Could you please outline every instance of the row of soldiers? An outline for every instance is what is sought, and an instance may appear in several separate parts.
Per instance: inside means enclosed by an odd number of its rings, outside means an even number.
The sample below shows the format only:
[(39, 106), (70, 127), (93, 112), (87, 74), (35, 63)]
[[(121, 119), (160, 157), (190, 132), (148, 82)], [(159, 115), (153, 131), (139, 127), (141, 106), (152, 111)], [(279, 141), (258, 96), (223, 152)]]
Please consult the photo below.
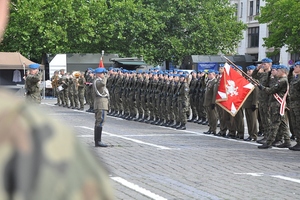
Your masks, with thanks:
[[(241, 108), (234, 118), (222, 108), (215, 103), (215, 97), (220, 79), (224, 70), (224, 65), (220, 65), (218, 71), (211, 70), (207, 72), (201, 71), (188, 73), (185, 71), (174, 70), (162, 71), (154, 69), (149, 71), (132, 71), (117, 69), (110, 69), (108, 72), (107, 87), (110, 94), (110, 108), (109, 115), (126, 119), (171, 127), (183, 130), (186, 129), (186, 125), (187, 121), (202, 124), (209, 124), (209, 130), (203, 133), (250, 141), (256, 141), (264, 145), (271, 129), (270, 114), (266, 115), (265, 113), (270, 113), (269, 101), (273, 101), (273, 96), (257, 88), (246, 99), (242, 109)], [(256, 66), (252, 65), (247, 67), (247, 75), (252, 76), (264, 87), (271, 87), (275, 85), (279, 79), (276, 75), (276, 68), (275, 64), (272, 71), (272, 63), (266, 64), (271, 59), (265, 58), (261, 65)], [(85, 91), (82, 96), (90, 106), (88, 112), (93, 111), (93, 97), (91, 96), (93, 77), (93, 70), (89, 69), (84, 73), (82, 73), (82, 78), (86, 80), (82, 87)], [(291, 147), (290, 140), (286, 132), (285, 136), (281, 133), (271, 145), (279, 147)], [(293, 127), (295, 116), (290, 121), (290, 126), (292, 137), (296, 137), (298, 143), (299, 137)], [(244, 139), (244, 117), (245, 115), (248, 128), (249, 137)], [(269, 65), (270, 70), (265, 72), (262, 66)], [(216, 134), (216, 128), (219, 121), (220, 131)], [(265, 135), (262, 140), (257, 140), (259, 135)], [(259, 78), (264, 74), (268, 74), (264, 79)], [(266, 95), (269, 99), (262, 99)], [(284, 143), (281, 142), (284, 136)], [(290, 98), (287, 99), (295, 99), (294, 97)]]
[[(110, 107), (111, 107), (109, 115), (120, 117), (130, 120), (132, 120), (171, 127), (183, 130), (186, 129), (187, 116), (189, 112), (189, 94), (190, 90), (189, 86), (190, 78), (189, 74), (183, 71), (167, 72), (163, 72), (155, 69), (149, 72), (135, 71), (131, 71), (115, 69), (108, 72), (110, 73), (107, 83), (107, 87), (110, 93)], [(204, 86), (199, 83), (199, 87)]]

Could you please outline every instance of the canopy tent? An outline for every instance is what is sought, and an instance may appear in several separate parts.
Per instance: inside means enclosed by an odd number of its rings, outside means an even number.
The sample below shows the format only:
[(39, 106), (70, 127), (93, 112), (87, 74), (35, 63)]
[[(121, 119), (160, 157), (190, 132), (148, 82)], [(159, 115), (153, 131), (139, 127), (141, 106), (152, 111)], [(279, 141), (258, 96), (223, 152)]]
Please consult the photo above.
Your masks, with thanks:
[[(8, 69), (13, 70), (20, 69), (18, 70), (24, 69), (23, 66), (23, 64), (25, 64), (25, 68), (28, 69), (28, 65), (33, 63), (35, 62), (33, 62), (22, 55), (18, 52), (0, 52), (0, 70), (4, 69)], [(44, 69), (44, 65), (41, 65), (40, 68), (43, 69)]]
[[(15, 70), (19, 70), (24, 73), (20, 73), (22, 78), (23, 77), (25, 73), (25, 69), (29, 69), (29, 65), (35, 62), (33, 62), (22, 55), (18, 52), (0, 52), (0, 84), (1, 86), (6, 85), (7, 87), (19, 89), (19, 91), (24, 89), (24, 83), (23, 78), (20, 85), (14, 86), (16, 84), (12, 82), (14, 69)], [(40, 65), (40, 69), (44, 70), (43, 71), (43, 79), (45, 79), (45, 76), (44, 65)], [(45, 80), (43, 83), (43, 95), (45, 98)]]

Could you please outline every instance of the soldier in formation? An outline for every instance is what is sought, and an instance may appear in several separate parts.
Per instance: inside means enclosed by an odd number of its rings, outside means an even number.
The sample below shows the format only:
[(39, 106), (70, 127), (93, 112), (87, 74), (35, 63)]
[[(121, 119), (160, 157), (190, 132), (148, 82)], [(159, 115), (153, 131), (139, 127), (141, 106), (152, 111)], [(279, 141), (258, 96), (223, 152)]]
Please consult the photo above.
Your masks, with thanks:
[[(226, 111), (215, 103), (215, 97), (224, 68), (224, 64), (221, 64), (218, 71), (213, 71), (205, 72), (201, 70), (197, 71), (192, 71), (189, 75), (186, 71), (172, 70), (161, 71), (156, 69), (152, 69), (148, 71), (131, 71), (123, 69), (111, 68), (106, 73), (107, 81), (106, 86), (109, 92), (110, 96), (108, 115), (134, 121), (143, 122), (155, 125), (169, 127), (185, 131), (187, 122), (209, 125), (209, 130), (203, 133), (235, 139), (243, 139), (246, 141), (255, 141), (265, 145), (268, 138), (268, 134), (272, 134), (270, 130), (274, 130), (269, 108), (274, 104), (273, 96), (266, 92), (270, 89), (259, 90), (257, 86), (245, 100), (243, 106), (234, 118)], [(250, 65), (246, 67), (248, 75), (250, 76), (266, 88), (271, 88), (276, 86), (280, 77), (276, 74), (280, 70), (276, 65), (272, 65), (272, 60), (266, 57), (259, 66)], [(78, 88), (74, 90), (79, 95), (74, 94), (80, 99), (80, 109), (83, 110), (84, 94), (86, 101), (90, 107), (87, 111), (94, 112), (94, 101), (95, 97), (92, 96), (94, 77), (93, 69), (89, 69), (76, 80), (71, 75), (67, 83), (78, 83)], [(280, 128), (275, 135), (275, 139), (268, 139), (273, 142), (267, 147), (274, 146), (281, 148), (292, 148), (290, 143), (289, 132)], [(293, 82), (293, 94), (296, 95), (298, 75), (299, 62), (289, 74), (289, 82)], [(297, 108), (290, 112), (290, 124), (298, 120)], [(294, 108), (299, 98), (287, 96), (290, 106)], [(244, 139), (244, 115), (245, 115), (248, 128), (249, 137)], [(294, 133), (296, 139), (299, 137), (297, 131), (297, 125), (292, 129), (290, 125), (290, 131)], [(258, 140), (260, 129), (263, 133), (263, 139)], [(215, 132), (219, 121), (220, 131)], [(69, 96), (73, 95), (69, 89)], [(299, 145), (292, 149), (297, 150)], [(77, 106), (74, 99), (74, 107)], [(83, 78), (86, 77), (87, 81)]]

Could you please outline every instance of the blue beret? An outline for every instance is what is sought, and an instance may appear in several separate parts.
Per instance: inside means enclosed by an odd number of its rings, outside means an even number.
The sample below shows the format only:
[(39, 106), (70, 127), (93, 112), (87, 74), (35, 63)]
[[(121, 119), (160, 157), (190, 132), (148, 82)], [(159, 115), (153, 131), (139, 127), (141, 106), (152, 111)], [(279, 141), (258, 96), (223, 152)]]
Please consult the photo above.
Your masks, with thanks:
[(279, 65), (278, 64), (277, 69), (282, 69), (289, 70), (289, 68), (285, 65)]
[(224, 67), (226, 65), (224, 64), (219, 64), (219, 67)]
[(88, 68), (89, 71), (93, 71), (93, 68)]
[(202, 69), (198, 70), (198, 73), (203, 73), (204, 71), (205, 70)]
[(293, 65), (300, 65), (300, 61), (298, 61)]
[(241, 70), (243, 70), (242, 66), (238, 65), (236, 66)]
[(212, 69), (210, 69), (209, 71), (208, 69), (208, 74), (211, 73), (216, 73), (216, 71)]
[(93, 72), (97, 74), (100, 73), (105, 73), (106, 72), (105, 68), (96, 68)]
[(263, 58), (261, 62), (264, 63), (272, 63), (272, 59), (268, 58), (264, 58), (264, 60)]
[(272, 69), (278, 69), (278, 65), (272, 65)]
[(192, 73), (190, 74), (194, 73), (198, 73), (194, 70), (190, 72)]
[(40, 65), (36, 63), (32, 63), (34, 64), (30, 64), (29, 67), (31, 69), (36, 69), (40, 67)]
[(180, 78), (185, 78), (186, 76), (186, 74), (180, 74)]
[(254, 70), (256, 67), (253, 65), (249, 65), (251, 66), (247, 66), (246, 69), (249, 70)]

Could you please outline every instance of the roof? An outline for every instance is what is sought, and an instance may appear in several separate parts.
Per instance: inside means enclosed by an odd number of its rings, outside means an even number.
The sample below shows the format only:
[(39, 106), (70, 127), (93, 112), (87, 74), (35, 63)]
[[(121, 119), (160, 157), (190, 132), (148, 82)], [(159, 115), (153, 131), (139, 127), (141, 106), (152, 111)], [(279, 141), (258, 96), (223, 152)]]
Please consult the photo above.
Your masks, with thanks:
[[(0, 52), (0, 69), (23, 69), (23, 65), (24, 63), (26, 67), (24, 68), (28, 69), (28, 65), (33, 64), (31, 63), (35, 63), (34, 62), (28, 59), (18, 52)], [(40, 69), (44, 69), (44, 67), (45, 66), (41, 65)]]
[(117, 62), (124, 65), (145, 65), (147, 64), (143, 61), (115, 61)]

